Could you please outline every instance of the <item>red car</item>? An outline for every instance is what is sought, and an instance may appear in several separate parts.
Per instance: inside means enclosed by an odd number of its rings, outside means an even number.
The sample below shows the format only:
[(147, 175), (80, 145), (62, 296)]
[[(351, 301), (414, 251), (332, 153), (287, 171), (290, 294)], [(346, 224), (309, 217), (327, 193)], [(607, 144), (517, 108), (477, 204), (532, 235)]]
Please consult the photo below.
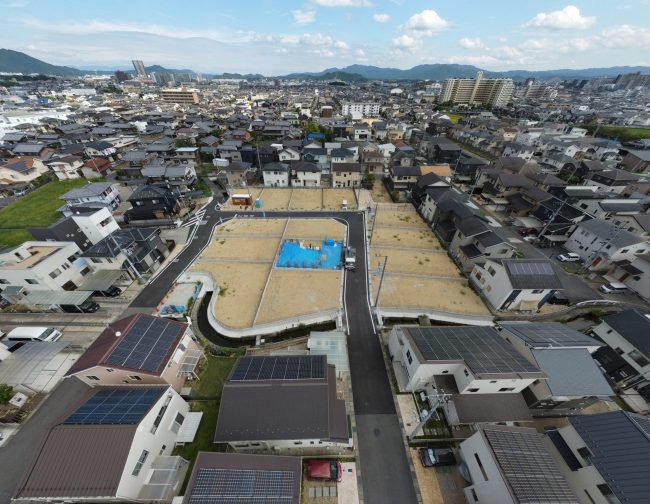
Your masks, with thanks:
[(307, 461), (307, 478), (312, 480), (335, 481), (341, 481), (342, 473), (341, 464), (335, 460), (318, 460), (314, 459)]

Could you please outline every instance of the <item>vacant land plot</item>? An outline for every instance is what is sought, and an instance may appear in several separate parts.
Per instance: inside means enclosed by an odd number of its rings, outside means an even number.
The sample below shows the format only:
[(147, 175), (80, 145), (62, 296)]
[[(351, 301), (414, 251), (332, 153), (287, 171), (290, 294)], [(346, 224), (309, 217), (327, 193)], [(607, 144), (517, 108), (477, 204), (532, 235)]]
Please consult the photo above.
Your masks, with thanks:
[(333, 219), (289, 219), (284, 238), (317, 238), (342, 240), (345, 236), (345, 225)]
[(293, 189), (289, 210), (321, 210), (322, 206), (322, 189), (297, 189)]
[(412, 230), (406, 230), (395, 228), (382, 228), (376, 226), (373, 231), (371, 243), (374, 246), (389, 246), (411, 248), (419, 248), (436, 250), (441, 249), (439, 243), (431, 231), (424, 229), (420, 231)]
[(72, 189), (82, 186), (88, 182), (84, 179), (71, 180), (51, 182), (24, 196), (0, 211), (0, 244), (8, 246), (18, 245), (32, 238), (26, 227), (44, 227), (50, 225), (62, 216), (57, 211), (64, 203), (59, 197)]
[(263, 204), (261, 208), (264, 210), (287, 210), (293, 188), (264, 188), (260, 195)]
[(279, 246), (280, 240), (279, 236), (276, 238), (254, 238), (231, 236), (223, 236), (217, 237), (211, 245), (202, 255), (201, 260), (237, 260), (241, 261), (252, 260), (265, 260), (269, 262), (273, 261)]
[(216, 302), (214, 308), (214, 315), (219, 322), (231, 328), (246, 328), (251, 327), (271, 268), (271, 264), (260, 264), (235, 262), (229, 263), (199, 262), (190, 269), (194, 271), (208, 272), (212, 276), (219, 291), (215, 290)]
[(391, 203), (392, 201), (389, 193), (384, 185), (380, 180), (376, 180), (371, 191), (371, 197), (375, 203)]
[(316, 313), (324, 310), (335, 309), (339, 308), (339, 296), (341, 285), (341, 271), (323, 270), (316, 271), (300, 269), (293, 270), (275, 269), (272, 273), (267, 290), (264, 297), (256, 323), (261, 324)]
[[(479, 315), (489, 315), (489, 312), (481, 300), (467, 284), (465, 279), (452, 280), (407, 276), (396, 276), (386, 275), (383, 282), (379, 302), (379, 307), (428, 309), (456, 313)], [(377, 279), (373, 283), (373, 300), (376, 295), (378, 283)]]
[(382, 265), (384, 256), (388, 256), (386, 267), (386, 274), (398, 273), (452, 277), (459, 277), (458, 269), (451, 259), (443, 252), (427, 252), (419, 250), (407, 250), (376, 247), (371, 247), (370, 251), (371, 269), (376, 268), (378, 263)]
[(228, 236), (247, 235), (281, 236), (283, 232), (286, 223), (286, 219), (232, 219), (220, 226), (215, 234), (215, 241), (222, 235)]
[(387, 226), (414, 229), (428, 229), (427, 224), (422, 219), (418, 213), (414, 211), (385, 211), (379, 210), (375, 216), (375, 227)]
[(346, 189), (343, 188), (339, 189), (323, 189), (323, 210), (340, 210), (342, 206), (342, 202), (346, 200), (348, 209), (356, 209), (357, 205), (354, 193), (352, 189)]

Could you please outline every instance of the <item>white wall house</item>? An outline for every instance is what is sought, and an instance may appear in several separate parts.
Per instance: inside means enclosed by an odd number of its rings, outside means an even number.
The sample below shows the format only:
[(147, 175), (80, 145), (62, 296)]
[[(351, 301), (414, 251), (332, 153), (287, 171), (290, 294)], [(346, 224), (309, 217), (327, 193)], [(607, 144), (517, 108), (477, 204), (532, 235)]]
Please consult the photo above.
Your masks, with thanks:
[(111, 182), (98, 182), (87, 184), (79, 188), (69, 191), (59, 198), (63, 200), (69, 205), (79, 205), (87, 203), (101, 203), (111, 207), (113, 209), (117, 208), (120, 202), (120, 195), (118, 189), (118, 184)]
[(67, 156), (49, 162), (48, 165), (52, 169), (59, 180), (64, 180), (80, 178), (79, 170), (85, 165), (82, 158), (75, 156)]
[(39, 158), (30, 156), (12, 158), (0, 163), (0, 186), (21, 183), (28, 183), (34, 180), (40, 176), (48, 172), (48, 169)]
[(278, 156), (279, 162), (285, 162), (296, 161), (300, 159), (300, 153), (296, 149), (289, 147), (279, 150)]
[(312, 163), (299, 161), (291, 164), (291, 185), (295, 187), (321, 187), (321, 169), (316, 165)]
[(74, 290), (82, 283), (84, 276), (91, 271), (83, 260), (75, 257), (81, 252), (76, 243), (70, 242), (28, 241), (8, 252), (0, 254), (0, 285), (3, 287), (8, 285), (25, 287), (27, 291), (42, 290)]
[(289, 164), (279, 162), (277, 163), (269, 163), (263, 166), (262, 171), (264, 183), (264, 187), (289, 187)]
[(483, 265), (476, 264), (470, 276), (470, 282), (481, 294), (494, 310), (538, 311), (555, 291), (563, 288), (557, 276), (550, 261), (543, 259), (511, 259), (493, 260), (487, 259)]

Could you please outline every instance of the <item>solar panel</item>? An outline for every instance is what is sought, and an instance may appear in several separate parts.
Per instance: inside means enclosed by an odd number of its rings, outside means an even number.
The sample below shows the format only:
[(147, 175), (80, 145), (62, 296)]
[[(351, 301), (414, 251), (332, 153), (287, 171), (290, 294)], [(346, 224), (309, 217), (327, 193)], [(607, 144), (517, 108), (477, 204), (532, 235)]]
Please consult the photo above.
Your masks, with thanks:
[(313, 356), (245, 356), (238, 359), (230, 376), (230, 381), (288, 380), (321, 379), (325, 377), (325, 368), (326, 357), (321, 355)]
[(64, 424), (137, 424), (160, 397), (164, 387), (100, 389), (64, 421)]
[(294, 472), (285, 471), (200, 468), (197, 473), (189, 500), (190, 504), (230, 504), (245, 502), (255, 504), (289, 504), (293, 502), (295, 483)]
[(470, 367), (475, 374), (514, 373), (539, 373), (539, 369), (532, 364), (511, 345), (498, 335), (495, 329), (489, 327), (471, 326), (461, 326), (459, 327), (440, 327), (420, 328), (412, 327), (404, 328), (410, 335), (418, 349), (424, 358), (431, 361), (462, 360)]
[(506, 264), (511, 274), (516, 275), (555, 275), (555, 273), (550, 263), (551, 262), (526, 262), (519, 261), (515, 262), (507, 262)]
[(160, 318), (148, 316), (142, 316), (123, 334), (120, 342), (106, 360), (107, 364), (153, 372), (159, 369), (170, 349), (186, 328), (181, 324)]

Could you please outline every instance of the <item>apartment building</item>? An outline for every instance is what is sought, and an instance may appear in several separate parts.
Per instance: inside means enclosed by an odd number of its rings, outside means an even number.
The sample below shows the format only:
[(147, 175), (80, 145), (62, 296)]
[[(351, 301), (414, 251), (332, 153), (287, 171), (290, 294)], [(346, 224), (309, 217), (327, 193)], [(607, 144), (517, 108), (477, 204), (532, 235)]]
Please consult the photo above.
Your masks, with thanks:
[(350, 115), (360, 117), (374, 117), (379, 116), (380, 110), (380, 104), (371, 102), (347, 102), (342, 104), (342, 115)]
[(161, 97), (163, 101), (171, 103), (182, 104), (198, 104), (200, 100), (200, 96), (197, 90), (181, 87), (181, 88), (161, 90)]
[(496, 107), (505, 106), (511, 100), (514, 89), (514, 85), (512, 79), (483, 79), (483, 71), (478, 71), (474, 79), (448, 79), (444, 82), (442, 92), (440, 98), (440, 102), (451, 102), (457, 104), (475, 104), (488, 105)]

